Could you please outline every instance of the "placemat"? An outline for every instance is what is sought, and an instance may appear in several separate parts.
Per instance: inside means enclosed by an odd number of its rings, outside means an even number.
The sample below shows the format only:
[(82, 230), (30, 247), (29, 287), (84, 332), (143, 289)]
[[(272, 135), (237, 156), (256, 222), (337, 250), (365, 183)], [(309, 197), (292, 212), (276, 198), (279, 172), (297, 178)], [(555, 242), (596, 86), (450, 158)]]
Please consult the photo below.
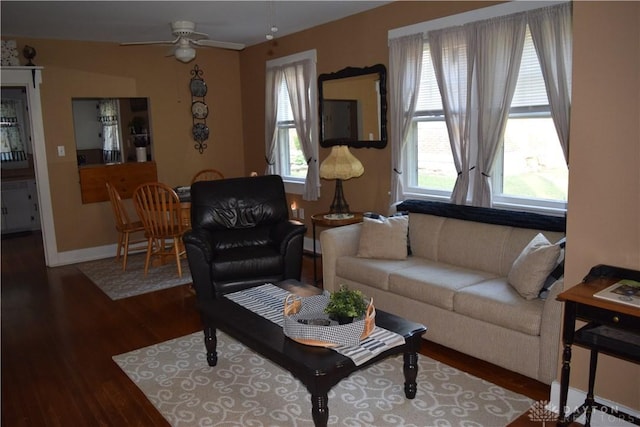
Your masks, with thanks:
[[(282, 327), (283, 321), (284, 300), (289, 292), (270, 283), (228, 294), (225, 297)], [(371, 335), (361, 342), (359, 346), (336, 346), (331, 349), (351, 359), (357, 367), (358, 366), (387, 350), (405, 343), (404, 337), (394, 332), (387, 330), (376, 325)]]

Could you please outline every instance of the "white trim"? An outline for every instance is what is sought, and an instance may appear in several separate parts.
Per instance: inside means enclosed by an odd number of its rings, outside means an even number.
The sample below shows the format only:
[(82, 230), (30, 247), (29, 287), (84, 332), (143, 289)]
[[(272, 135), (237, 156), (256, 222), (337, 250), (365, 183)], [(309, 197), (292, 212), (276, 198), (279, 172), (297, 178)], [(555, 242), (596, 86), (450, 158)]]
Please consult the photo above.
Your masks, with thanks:
[(286, 193), (290, 194), (303, 195), (304, 193), (304, 182), (300, 182), (296, 181), (288, 180), (287, 177), (282, 177)]
[(568, 0), (560, 1), (512, 1), (507, 3), (474, 10), (454, 15), (414, 24), (407, 26), (394, 29), (388, 31), (388, 40), (419, 33), (425, 34), (429, 31), (458, 26), (473, 22), (527, 11), (546, 7), (568, 2)]
[[(591, 417), (591, 427), (632, 427), (632, 424), (620, 419), (598, 411), (594, 410)], [(583, 404), (586, 398), (586, 392), (570, 387), (568, 392), (567, 401), (567, 406), (571, 412)], [(557, 413), (560, 399), (560, 385), (558, 381), (554, 381), (551, 386), (550, 402), (546, 409)], [(636, 417), (640, 417), (640, 412), (612, 401), (596, 396), (595, 397), (596, 401), (606, 405), (617, 409), (632, 415)], [(576, 421), (584, 425), (585, 421), (585, 417), (583, 413)]]
[[(59, 253), (57, 263), (55, 266), (59, 266), (73, 264), (101, 259), (113, 258), (117, 248), (116, 244), (102, 246), (82, 249), (68, 251)], [(135, 252), (131, 251), (128, 253), (131, 254)]]
[(53, 212), (50, 189), (47, 155), (46, 151), (40, 92), (40, 86), (42, 82), (42, 67), (22, 67), (2, 67), (1, 72), (2, 86), (14, 86), (25, 87), (27, 94), (32, 140), (35, 173), (37, 186), (38, 201), (45, 259), (45, 265), (54, 266), (59, 264), (55, 227), (53, 219)]
[[(313, 254), (313, 238), (305, 236), (303, 240), (303, 251), (309, 253)], [(316, 255), (320, 256), (322, 253), (319, 240), (320, 239), (316, 240)]]
[(266, 62), (266, 68), (268, 68), (285, 65), (294, 62), (306, 59), (310, 59), (317, 63), (317, 53), (316, 49), (309, 50), (286, 56), (270, 60)]

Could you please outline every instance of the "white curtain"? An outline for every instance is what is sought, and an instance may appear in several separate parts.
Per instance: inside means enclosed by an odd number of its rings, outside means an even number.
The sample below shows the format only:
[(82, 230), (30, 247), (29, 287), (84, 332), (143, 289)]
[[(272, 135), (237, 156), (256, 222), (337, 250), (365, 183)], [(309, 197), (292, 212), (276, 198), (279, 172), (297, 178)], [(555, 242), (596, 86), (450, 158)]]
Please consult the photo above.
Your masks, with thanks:
[(423, 45), (424, 43), (422, 33), (390, 40), (389, 44), (390, 58), (389, 68), (390, 72), (390, 88), (389, 93), (391, 97), (390, 108), (390, 139), (392, 159), (391, 186), (391, 207), (403, 197), (402, 181), (401, 177), (403, 164), (403, 154), (413, 117), (416, 108), (422, 65)]
[(466, 205), (470, 174), (470, 123), (472, 78), (475, 48), (474, 46), (473, 27), (467, 26), (462, 26), (441, 30), (431, 31), (428, 35), (430, 52), (438, 85), (441, 95), (445, 119), (455, 166), (458, 175), (451, 196), (451, 203)]
[(519, 71), (526, 28), (526, 14), (517, 14), (476, 23), (476, 56), (478, 107), (478, 147), (476, 173), (471, 203), (475, 206), (492, 207), (491, 175), (497, 152), (502, 140)]
[(283, 74), (280, 66), (266, 69), (265, 111), (265, 158), (267, 165), (264, 173), (268, 175), (276, 173), (275, 166), (275, 162), (277, 135), (277, 112), (279, 88), (282, 82)]
[(572, 3), (568, 2), (555, 6), (532, 11), (528, 15), (528, 23), (536, 50), (540, 62), (550, 106), (551, 113), (566, 160), (568, 165), (569, 139), (569, 125), (571, 101), (572, 40)]
[(315, 84), (315, 77), (311, 76), (312, 64), (311, 60), (303, 60), (284, 66), (283, 71), (285, 80), (289, 94), (290, 102), (296, 130), (300, 141), (302, 150), (308, 166), (304, 189), (303, 200), (316, 201), (319, 196), (320, 181), (319, 177), (317, 157), (318, 157), (317, 148), (312, 139), (313, 125), (310, 95), (310, 84)]
[(0, 113), (0, 134), (1, 160), (4, 162), (19, 161), (23, 161), (27, 159), (22, 133), (21, 124), (19, 118), (19, 113), (23, 108), (22, 101), (15, 99), (2, 99)]
[(121, 138), (120, 140), (119, 122), (118, 118), (119, 116), (118, 99), (101, 99), (99, 102), (99, 114), (98, 119), (102, 126), (103, 156), (106, 161), (120, 161)]

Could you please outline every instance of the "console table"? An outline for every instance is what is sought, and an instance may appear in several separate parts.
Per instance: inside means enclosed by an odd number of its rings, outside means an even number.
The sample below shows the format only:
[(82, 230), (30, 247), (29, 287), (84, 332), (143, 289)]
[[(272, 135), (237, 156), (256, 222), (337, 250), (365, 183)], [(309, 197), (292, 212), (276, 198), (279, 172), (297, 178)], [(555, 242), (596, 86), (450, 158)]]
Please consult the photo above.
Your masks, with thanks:
[[(594, 408), (640, 426), (640, 419), (630, 414), (614, 409), (594, 400), (594, 390), (598, 353), (602, 353), (636, 363), (640, 363), (640, 309), (633, 306), (597, 298), (593, 294), (615, 283), (618, 279), (612, 278), (595, 278), (575, 286), (559, 294), (558, 299), (565, 302), (563, 326), (563, 347), (558, 425), (568, 425), (584, 413), (586, 417), (585, 426), (590, 426), (591, 415)], [(590, 360), (588, 390), (585, 402), (571, 414), (565, 414), (570, 374), (571, 353), (573, 343), (590, 350)], [(576, 319), (586, 321), (586, 325), (576, 330)]]

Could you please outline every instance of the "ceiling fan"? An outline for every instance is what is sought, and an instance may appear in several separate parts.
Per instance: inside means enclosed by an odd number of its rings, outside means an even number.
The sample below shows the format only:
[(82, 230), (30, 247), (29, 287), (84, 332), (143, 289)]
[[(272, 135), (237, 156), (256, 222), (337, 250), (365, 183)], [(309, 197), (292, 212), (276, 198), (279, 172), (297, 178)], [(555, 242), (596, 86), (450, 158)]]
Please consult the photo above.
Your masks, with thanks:
[(121, 43), (121, 45), (138, 45), (159, 44), (176, 45), (171, 55), (175, 56), (179, 61), (186, 63), (194, 59), (196, 55), (194, 46), (218, 47), (219, 48), (235, 50), (242, 50), (245, 46), (244, 44), (210, 40), (207, 34), (195, 31), (195, 23), (190, 21), (180, 20), (171, 23), (172, 34), (177, 37), (171, 41), (146, 41)]

